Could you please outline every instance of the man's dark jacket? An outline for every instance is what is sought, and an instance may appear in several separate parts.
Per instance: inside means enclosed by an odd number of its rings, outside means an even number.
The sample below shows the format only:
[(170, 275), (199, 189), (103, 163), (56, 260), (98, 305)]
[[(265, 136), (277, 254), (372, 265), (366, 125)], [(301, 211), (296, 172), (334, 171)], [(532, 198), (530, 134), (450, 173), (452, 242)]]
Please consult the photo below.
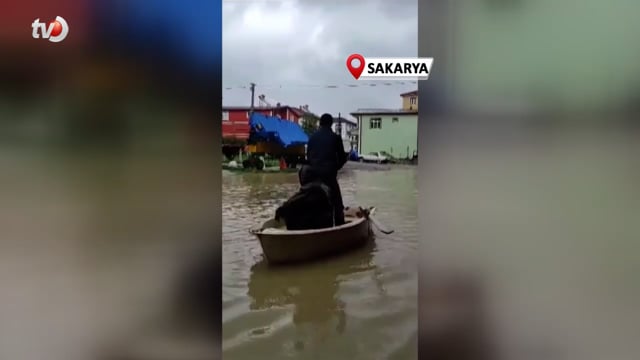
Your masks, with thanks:
[(347, 155), (345, 152), (341, 137), (333, 132), (330, 127), (320, 127), (310, 138), (307, 147), (307, 155), (308, 163), (319, 176), (323, 178), (329, 178), (336, 177), (338, 172), (344, 165), (347, 161)]

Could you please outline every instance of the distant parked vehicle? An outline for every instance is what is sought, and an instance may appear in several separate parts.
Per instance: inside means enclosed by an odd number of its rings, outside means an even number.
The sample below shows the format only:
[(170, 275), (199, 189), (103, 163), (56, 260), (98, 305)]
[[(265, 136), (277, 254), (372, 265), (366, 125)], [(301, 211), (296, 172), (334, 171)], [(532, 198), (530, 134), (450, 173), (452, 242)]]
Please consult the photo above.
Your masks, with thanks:
[(372, 162), (381, 164), (390, 162), (388, 157), (384, 155), (384, 152), (372, 152), (368, 154), (360, 154), (359, 161), (362, 162)]
[(391, 163), (397, 163), (397, 159), (392, 155), (384, 151), (381, 151), (380, 154), (386, 158), (386, 162)]

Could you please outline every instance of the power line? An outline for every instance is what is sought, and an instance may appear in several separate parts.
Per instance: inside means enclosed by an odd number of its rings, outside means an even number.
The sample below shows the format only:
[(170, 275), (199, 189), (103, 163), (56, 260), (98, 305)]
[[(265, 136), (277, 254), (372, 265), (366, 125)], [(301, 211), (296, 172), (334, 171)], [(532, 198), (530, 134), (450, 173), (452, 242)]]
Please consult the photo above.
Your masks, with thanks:
[[(256, 84), (257, 87), (261, 89), (328, 89), (362, 88), (381, 87), (416, 85), (417, 87), (417, 81), (390, 81), (386, 82), (376, 81), (376, 82), (357, 84), (264, 84), (266, 85)], [(223, 85), (223, 90), (234, 90), (243, 89), (250, 90), (252, 85), (248, 84), (246, 85)]]

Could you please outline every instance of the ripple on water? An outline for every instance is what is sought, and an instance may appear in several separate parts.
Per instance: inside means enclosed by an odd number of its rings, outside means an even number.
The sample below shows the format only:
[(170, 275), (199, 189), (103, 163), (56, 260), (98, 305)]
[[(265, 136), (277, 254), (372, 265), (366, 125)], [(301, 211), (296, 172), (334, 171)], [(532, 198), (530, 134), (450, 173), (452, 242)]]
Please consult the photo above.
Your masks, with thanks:
[(292, 267), (269, 268), (262, 258), (260, 244), (248, 232), (249, 228), (272, 217), (277, 207), (298, 189), (297, 174), (224, 174), (223, 180), (223, 350), (225, 358), (253, 359), (257, 353), (266, 358), (316, 359), (321, 352), (322, 358), (343, 359), (417, 359), (417, 265), (414, 256), (417, 245), (417, 210), (414, 169), (401, 168), (396, 170), (376, 171), (351, 170), (340, 175), (340, 179), (345, 205), (378, 206), (378, 220), (396, 231), (390, 235), (378, 234), (374, 243), (356, 252), (310, 264)]

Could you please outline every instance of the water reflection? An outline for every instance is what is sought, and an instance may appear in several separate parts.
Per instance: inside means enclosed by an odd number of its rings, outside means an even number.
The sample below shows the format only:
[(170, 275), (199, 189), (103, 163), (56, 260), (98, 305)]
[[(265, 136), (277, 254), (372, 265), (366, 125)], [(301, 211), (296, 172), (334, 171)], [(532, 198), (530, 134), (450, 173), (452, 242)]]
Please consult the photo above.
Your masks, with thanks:
[(364, 248), (319, 262), (283, 267), (270, 267), (262, 258), (262, 250), (257, 239), (248, 232), (251, 227), (273, 217), (276, 208), (299, 189), (297, 173), (245, 173), (223, 171), (223, 257), (223, 353), (225, 358), (254, 359), (257, 353), (268, 359), (294, 358), (299, 359), (415, 359), (417, 347), (417, 280), (415, 254), (417, 246), (415, 168), (398, 166), (380, 171), (356, 163), (349, 165), (339, 176), (345, 204), (379, 205), (378, 219), (396, 231), (391, 235), (377, 234), (376, 239)]
[(248, 285), (248, 295), (251, 299), (250, 309), (254, 311), (280, 307), (294, 306), (292, 322), (297, 326), (307, 324), (320, 325), (328, 323), (334, 319), (337, 323), (335, 329), (338, 334), (343, 334), (346, 327), (347, 318), (345, 310), (346, 303), (341, 300), (338, 293), (341, 282), (345, 277), (364, 272), (373, 272), (376, 268), (372, 261), (375, 245), (372, 241), (367, 247), (344, 256), (327, 261), (306, 265), (303, 270), (302, 266), (270, 267), (264, 258), (251, 267), (251, 273)]

